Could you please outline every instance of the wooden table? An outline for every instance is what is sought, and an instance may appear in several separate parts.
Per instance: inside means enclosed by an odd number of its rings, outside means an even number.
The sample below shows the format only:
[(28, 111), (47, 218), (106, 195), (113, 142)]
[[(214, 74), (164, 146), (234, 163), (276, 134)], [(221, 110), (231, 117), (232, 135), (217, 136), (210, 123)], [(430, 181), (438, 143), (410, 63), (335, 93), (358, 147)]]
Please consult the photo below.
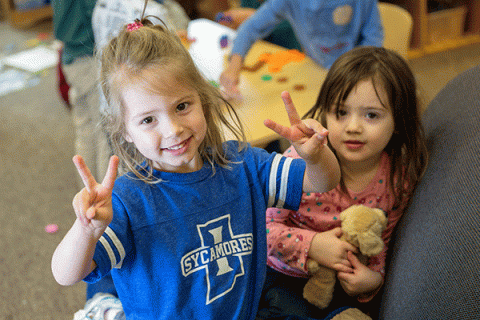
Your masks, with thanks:
[[(314, 63), (310, 58), (306, 57), (300, 62), (292, 62), (285, 65), (280, 71), (275, 73), (269, 72), (267, 64), (254, 72), (241, 71), (239, 88), (243, 96), (242, 101), (234, 100), (230, 101), (237, 111), (246, 130), (247, 138), (252, 145), (262, 147), (279, 137), (276, 133), (264, 126), (263, 121), (268, 118), (284, 125), (289, 125), (288, 117), (281, 96), (281, 92), (287, 90), (291, 95), (298, 112), (302, 116), (312, 107), (316, 100), (321, 86), (327, 74), (327, 70)], [(221, 73), (226, 66), (227, 58), (231, 49), (231, 40), (227, 49), (222, 49), (220, 45), (220, 39), (226, 36), (233, 40), (237, 33), (233, 30), (206, 19), (192, 20), (188, 27), (189, 37), (196, 39), (189, 48), (189, 52), (197, 65), (206, 78), (210, 80), (218, 81)], [(258, 41), (252, 46), (245, 59), (245, 66), (255, 65), (260, 55), (264, 53), (273, 53), (287, 49), (264, 41)], [(271, 76), (271, 80), (262, 80), (264, 75)], [(303, 86), (302, 90), (295, 89), (296, 86)], [(283, 82), (278, 81), (282, 78), (287, 80)]]
[[(289, 92), (300, 116), (304, 115), (315, 103), (321, 86), (328, 71), (315, 63), (310, 58), (305, 57), (304, 61), (287, 63), (278, 73), (269, 72), (267, 63), (255, 72), (241, 71), (239, 88), (244, 98), (240, 101), (233, 100), (232, 103), (237, 111), (245, 127), (248, 141), (253, 145), (262, 147), (270, 142), (279, 138), (277, 134), (264, 126), (263, 121), (268, 118), (283, 125), (289, 125), (288, 117), (281, 96), (281, 92), (285, 91)], [(273, 53), (285, 49), (264, 41), (258, 41), (251, 49), (245, 59), (245, 65), (250, 66), (255, 64), (262, 53), (269, 52)], [(266, 75), (273, 77), (267, 81), (261, 78)], [(304, 87), (299, 91), (298, 86)]]
[(40, 21), (48, 19), (53, 17), (53, 10), (51, 5), (47, 5), (40, 7), (27, 10), (16, 10), (13, 0), (1, 0), (0, 4), (4, 13), (5, 18), (7, 18), (9, 22), (13, 27), (20, 28), (28, 28), (32, 26), (36, 23)]

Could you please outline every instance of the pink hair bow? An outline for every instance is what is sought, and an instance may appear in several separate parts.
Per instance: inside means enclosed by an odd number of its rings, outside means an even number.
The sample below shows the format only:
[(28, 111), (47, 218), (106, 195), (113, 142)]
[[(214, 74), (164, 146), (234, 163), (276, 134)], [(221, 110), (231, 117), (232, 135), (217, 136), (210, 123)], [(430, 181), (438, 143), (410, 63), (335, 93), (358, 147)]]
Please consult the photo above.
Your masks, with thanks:
[(144, 26), (143, 25), (141, 22), (137, 20), (137, 21), (134, 22), (127, 25), (127, 31), (131, 32), (136, 30)]

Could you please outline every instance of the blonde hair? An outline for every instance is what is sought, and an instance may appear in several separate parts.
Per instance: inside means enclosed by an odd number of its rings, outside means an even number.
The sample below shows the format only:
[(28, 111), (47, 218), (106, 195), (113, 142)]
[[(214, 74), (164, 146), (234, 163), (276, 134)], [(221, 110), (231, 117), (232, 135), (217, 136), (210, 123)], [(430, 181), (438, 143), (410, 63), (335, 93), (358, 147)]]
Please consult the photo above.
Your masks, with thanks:
[(242, 149), (246, 144), (246, 137), (240, 120), (234, 109), (222, 96), (218, 89), (203, 77), (196, 67), (190, 55), (181, 42), (180, 38), (161, 24), (154, 25), (147, 17), (135, 22), (143, 25), (139, 28), (130, 32), (127, 24), (102, 50), (100, 79), (103, 92), (108, 103), (108, 107), (103, 118), (103, 125), (108, 134), (112, 145), (113, 151), (122, 161), (127, 170), (132, 172), (140, 179), (148, 183), (157, 183), (161, 181), (153, 176), (153, 165), (152, 161), (144, 157), (136, 148), (134, 144), (125, 140), (126, 129), (124, 121), (125, 113), (122, 97), (122, 89), (126, 84), (139, 83), (147, 85), (162, 85), (157, 82), (159, 77), (143, 77), (145, 73), (155, 74), (152, 70), (165, 70), (167, 75), (174, 76), (178, 82), (194, 89), (199, 94), (207, 124), (207, 130), (205, 138), (199, 148), (200, 157), (214, 168), (216, 164), (228, 168), (231, 162), (224, 150), (222, 145), (225, 140), (223, 128), (228, 129), (236, 139), (240, 141), (239, 148)]

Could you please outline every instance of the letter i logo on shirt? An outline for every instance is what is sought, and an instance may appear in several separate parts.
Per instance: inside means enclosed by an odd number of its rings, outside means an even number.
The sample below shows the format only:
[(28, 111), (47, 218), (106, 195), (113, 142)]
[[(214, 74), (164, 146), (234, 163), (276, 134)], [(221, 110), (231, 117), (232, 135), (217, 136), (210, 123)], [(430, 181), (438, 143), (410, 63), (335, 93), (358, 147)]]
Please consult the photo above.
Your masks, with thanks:
[(252, 253), (253, 236), (252, 233), (234, 235), (233, 233), (229, 214), (212, 220), (204, 224), (197, 225), (201, 246), (183, 256), (181, 261), (182, 273), (186, 277), (202, 269), (205, 269), (207, 286), (206, 295), (206, 304), (209, 304), (232, 290), (238, 278), (244, 275), (244, 265), (243, 256), (248, 255)]

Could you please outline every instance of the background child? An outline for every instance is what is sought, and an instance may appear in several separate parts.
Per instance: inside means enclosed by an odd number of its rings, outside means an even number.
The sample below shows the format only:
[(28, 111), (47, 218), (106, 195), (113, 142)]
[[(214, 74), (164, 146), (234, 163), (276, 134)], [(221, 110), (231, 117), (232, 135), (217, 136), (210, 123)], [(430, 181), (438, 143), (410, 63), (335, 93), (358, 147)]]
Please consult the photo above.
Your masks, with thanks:
[[(96, 79), (98, 70), (94, 55), (95, 44), (92, 27), (92, 12), (95, 5), (95, 0), (52, 0), (53, 12), (53, 22), (55, 38), (63, 42), (63, 49), (61, 65), (61, 69), (65, 75), (66, 81), (70, 87), (68, 94), (68, 100), (71, 106), (72, 118), (75, 129), (75, 152), (84, 158), (95, 178), (99, 179), (104, 176), (107, 169), (110, 155), (107, 138), (98, 125), (100, 120), (98, 83)], [(82, 183), (79, 178), (77, 186), (82, 187)]]
[[(235, 7), (221, 13), (224, 15), (217, 16), (216, 21), (223, 25), (236, 29), (245, 21), (252, 16), (264, 1), (262, 0), (240, 0), (240, 7)], [(274, 30), (270, 34), (266, 35), (263, 39), (270, 42), (288, 49), (296, 49), (302, 51), (301, 47), (296, 38), (293, 30), (288, 21), (284, 20), (276, 26)]]
[[(92, 23), (96, 46), (99, 51), (121, 30), (122, 26), (140, 16), (144, 7), (144, 0), (97, 0), (92, 16)], [(160, 18), (163, 23), (171, 30), (180, 31), (186, 31), (190, 20), (182, 6), (173, 0), (156, 0), (154, 1), (149, 1), (145, 9), (145, 16), (151, 15)], [(159, 21), (152, 21), (155, 23), (162, 23)]]
[[(368, 302), (382, 286), (387, 246), (394, 228), (402, 214), (422, 174), (426, 160), (426, 150), (423, 130), (419, 117), (415, 79), (407, 63), (397, 54), (384, 48), (368, 47), (359, 47), (344, 54), (333, 64), (323, 84), (315, 105), (305, 116), (319, 119), (329, 131), (328, 141), (339, 161), (342, 174), (341, 182), (334, 190), (324, 193), (304, 193), (299, 211), (273, 209), (267, 209), (268, 265), (276, 271), (268, 269), (272, 275), (268, 297), (275, 296), (275, 308), (281, 306), (288, 309), (283, 312), (322, 318), (333, 310), (346, 305), (357, 306), (357, 301)], [(388, 217), (388, 224), (383, 236), (385, 247), (382, 253), (369, 259), (368, 265), (362, 265), (353, 253), (356, 249), (351, 245), (338, 239), (341, 234), (339, 213), (355, 203), (382, 209)], [(328, 309), (321, 310), (309, 304), (302, 297), (303, 288), (307, 280), (306, 258), (313, 259), (325, 266), (337, 271), (338, 283), (333, 300)], [(271, 316), (272, 306), (267, 304), (259, 314)], [(285, 154), (290, 157), (299, 157), (291, 147)]]
[[(265, 212), (268, 205), (297, 210), (300, 203), (302, 190), (324, 192), (334, 187), (339, 182), (339, 167), (333, 152), (325, 144), (326, 130), (313, 118), (301, 121), (287, 91), (281, 94), (292, 126), (286, 127), (269, 120), (265, 120), (265, 125), (291, 141), (303, 159), (289, 159), (245, 144), (245, 135), (234, 110), (221, 96), (217, 89), (202, 77), (179, 38), (161, 25), (153, 25), (147, 18), (127, 25), (102, 51), (101, 84), (109, 106), (105, 118), (105, 127), (110, 136), (114, 152), (130, 171), (115, 181), (119, 159), (111, 157), (108, 171), (102, 183), (97, 183), (80, 156), (74, 157), (76, 167), (86, 187), (75, 196), (73, 204), (77, 218), (53, 255), (52, 271), (59, 284), (70, 285), (82, 280), (93, 282), (111, 272), (127, 318), (158, 319), (254, 319), (266, 271), (266, 243)], [(224, 142), (222, 127), (229, 129), (239, 141)]]
[(373, 0), (360, 1), (356, 0), (345, 1), (317, 0), (267, 0), (261, 6), (250, 18), (241, 25), (234, 41), (229, 64), (220, 77), (220, 82), (224, 87), (227, 95), (234, 97), (239, 97), (240, 93), (237, 87), (244, 58), (255, 41), (267, 35), (280, 23), (284, 20), (289, 21), (304, 52), (317, 63), (326, 68), (330, 67), (337, 57), (358, 45), (371, 46), (382, 46), (383, 40), (383, 29), (377, 5), (377, 1)]

